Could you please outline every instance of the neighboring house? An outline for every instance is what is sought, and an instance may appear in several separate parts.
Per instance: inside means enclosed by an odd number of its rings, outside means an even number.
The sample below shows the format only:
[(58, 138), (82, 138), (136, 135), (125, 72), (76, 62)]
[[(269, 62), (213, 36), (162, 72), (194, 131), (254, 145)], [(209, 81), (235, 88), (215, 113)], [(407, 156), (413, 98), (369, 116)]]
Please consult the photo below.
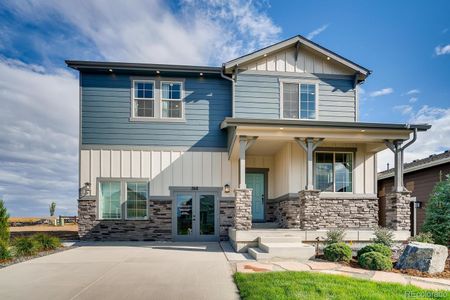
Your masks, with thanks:
[[(445, 152), (427, 157), (423, 159), (413, 161), (404, 165), (404, 180), (406, 189), (411, 191), (411, 196), (416, 198), (416, 204), (411, 203), (411, 222), (417, 226), (411, 228), (413, 234), (421, 233), (421, 228), (424, 222), (426, 206), (435, 185), (440, 181), (445, 180), (446, 176), (450, 174), (450, 150), (445, 151)], [(382, 227), (386, 225), (386, 204), (385, 197), (387, 193), (391, 191), (394, 184), (394, 169), (389, 169), (378, 174), (378, 186), (379, 208), (379, 223)]]
[[(429, 125), (367, 123), (359, 121), (359, 104), (358, 87), (370, 74), (369, 70), (300, 36), (289, 39), (228, 62), (219, 67), (76, 61), (67, 61), (68, 66), (80, 71), (80, 167), (79, 232), (82, 239), (165, 240), (187, 240), (191, 241), (231, 239), (236, 249), (243, 250), (259, 238), (261, 227), (269, 227), (272, 235), (287, 233), (282, 228), (311, 241), (316, 230), (339, 227), (355, 230), (355, 240), (362, 237), (358, 231), (373, 229), (378, 223), (376, 153), (390, 146), (401, 159), (401, 143), (417, 132), (429, 129)], [(395, 210), (392, 214), (392, 228), (398, 231), (409, 230), (409, 222)], [(403, 195), (400, 175), (398, 182), (395, 199)], [(312, 233), (305, 238), (305, 229)]]

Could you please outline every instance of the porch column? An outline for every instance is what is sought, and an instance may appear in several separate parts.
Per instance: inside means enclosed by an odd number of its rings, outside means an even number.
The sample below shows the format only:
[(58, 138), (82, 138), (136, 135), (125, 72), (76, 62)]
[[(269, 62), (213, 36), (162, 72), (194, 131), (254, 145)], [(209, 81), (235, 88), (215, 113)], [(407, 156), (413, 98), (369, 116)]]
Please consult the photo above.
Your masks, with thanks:
[(246, 154), (246, 150), (256, 141), (257, 137), (254, 137), (240, 136), (239, 141), (239, 189), (245, 189), (246, 187), (245, 177), (246, 163), (245, 158)]
[(315, 143), (314, 138), (310, 137), (308, 137), (304, 141), (299, 138), (295, 138), (295, 140), (300, 147), (306, 152), (307, 156), (307, 167), (306, 178), (307, 184), (305, 188), (307, 190), (314, 190), (313, 177), (313, 153), (316, 148), (321, 144), (324, 139), (320, 137)]
[(394, 153), (394, 181), (393, 192), (403, 192), (404, 190), (403, 179), (403, 149), (401, 146), (403, 142), (402, 140), (396, 140), (392, 142), (389, 141), (385, 141), (386, 146)]

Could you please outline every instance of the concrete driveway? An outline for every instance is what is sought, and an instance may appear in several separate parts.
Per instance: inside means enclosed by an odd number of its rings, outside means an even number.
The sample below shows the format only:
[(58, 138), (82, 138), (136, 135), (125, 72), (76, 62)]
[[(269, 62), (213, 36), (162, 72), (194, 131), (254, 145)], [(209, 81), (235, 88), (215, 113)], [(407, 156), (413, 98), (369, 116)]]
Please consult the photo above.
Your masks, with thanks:
[(0, 299), (140, 299), (238, 299), (238, 292), (233, 282), (231, 268), (218, 243), (99, 243), (83, 244), (77, 248), (0, 269)]

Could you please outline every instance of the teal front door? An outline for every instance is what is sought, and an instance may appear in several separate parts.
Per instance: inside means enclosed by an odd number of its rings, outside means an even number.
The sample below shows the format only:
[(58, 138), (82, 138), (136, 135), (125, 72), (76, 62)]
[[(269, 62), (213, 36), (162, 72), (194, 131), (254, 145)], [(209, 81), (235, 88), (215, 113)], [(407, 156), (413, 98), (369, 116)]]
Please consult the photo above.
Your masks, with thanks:
[(265, 191), (265, 173), (246, 173), (246, 184), (247, 188), (253, 189), (252, 196), (252, 220), (255, 222), (264, 222), (264, 213)]

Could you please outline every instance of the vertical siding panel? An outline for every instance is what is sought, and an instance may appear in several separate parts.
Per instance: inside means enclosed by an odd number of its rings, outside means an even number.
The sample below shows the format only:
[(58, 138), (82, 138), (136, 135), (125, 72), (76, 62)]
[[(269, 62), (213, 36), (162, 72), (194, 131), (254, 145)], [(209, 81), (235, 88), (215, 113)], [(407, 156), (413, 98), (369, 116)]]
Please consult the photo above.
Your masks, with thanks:
[(91, 181), (91, 187), (92, 195), (96, 195), (97, 182), (97, 178), (100, 177), (100, 150), (90, 150), (91, 152), (91, 178), (90, 183)]
[(251, 63), (253, 64), (249, 64), (248, 69), (251, 70), (256, 70), (256, 63)]
[(355, 156), (355, 163), (353, 181), (354, 179), (354, 187), (355, 193), (364, 193), (364, 154), (361, 148), (361, 146), (358, 146)]
[(303, 52), (304, 51), (299, 51), (297, 61), (296, 68), (296, 72), (300, 72), (301, 73), (305, 72), (305, 56)]
[(265, 71), (267, 68), (267, 62), (265, 58), (262, 59), (257, 62), (257, 70)]
[(267, 58), (267, 71), (276, 71), (276, 58), (275, 56), (271, 56)]
[(309, 54), (306, 54), (305, 57), (305, 72), (312, 73), (314, 73), (314, 57)]
[(232, 184), (232, 180), (231, 167), (230, 160), (228, 160), (228, 153), (225, 152), (221, 154), (222, 175), (221, 177), (222, 183), (221, 185), (229, 184), (230, 186), (237, 187), (233, 185)]
[(201, 186), (202, 184), (202, 173), (203, 169), (202, 158), (202, 152), (193, 152), (193, 169), (192, 167), (193, 186)]
[(81, 150), (80, 157), (80, 166), (81, 164), (80, 171), (80, 187), (84, 186), (84, 183), (89, 182), (91, 182), (90, 175), (90, 151), (88, 150)]
[(373, 176), (375, 172), (374, 171), (374, 155), (371, 153), (366, 153), (365, 158), (366, 156), (365, 163), (365, 174), (364, 179), (365, 177), (365, 193), (375, 193), (374, 180)]
[(109, 150), (101, 150), (100, 156), (101, 158), (101, 177), (111, 177), (111, 151)]
[(283, 52), (278, 54), (277, 55), (277, 60), (276, 67), (277, 71), (284, 72), (286, 71), (286, 57), (285, 52)]
[(162, 191), (161, 187), (162, 185), (161, 163), (161, 151), (152, 151), (151, 154), (151, 168), (152, 172), (151, 174), (152, 180), (150, 184), (151, 192), (152, 195), (161, 195)]
[(222, 167), (221, 156), (222, 156), (221, 152), (213, 152), (212, 155), (212, 186), (219, 187), (223, 186), (222, 183), (221, 177), (222, 173)]
[(161, 158), (161, 165), (162, 179), (163, 177), (161, 189), (162, 187), (162, 195), (167, 195), (168, 193), (168, 189), (172, 184), (172, 173), (171, 156), (171, 152), (167, 151), (162, 151)]
[(301, 173), (301, 157), (300, 150), (302, 151), (304, 150), (299, 149), (299, 146), (294, 144), (290, 144), (291, 150), (291, 156), (292, 154), (291, 160), (290, 181), (290, 192), (295, 193), (301, 190), (301, 176), (305, 173)]
[(120, 154), (122, 153), (118, 150), (111, 150), (111, 177), (117, 177), (115, 178), (121, 177), (121, 159)]
[(295, 72), (295, 53), (294, 49), (293, 49), (286, 52), (286, 72)]
[(212, 153), (210, 152), (203, 152), (203, 166), (202, 178), (203, 178), (202, 182), (203, 186), (211, 186), (212, 184)]
[(121, 153), (121, 177), (126, 177), (124, 178), (131, 177), (131, 151), (127, 150), (122, 150)]
[(231, 163), (231, 186), (235, 188), (238, 188), (238, 184), (239, 180), (238, 176), (239, 176), (238, 172), (238, 168), (239, 162), (238, 164), (238, 159), (232, 159), (230, 163)]
[(172, 160), (172, 174), (173, 178), (172, 181), (173, 186), (181, 186), (183, 185), (183, 181), (182, 177), (183, 173), (182, 166), (182, 157), (183, 153), (178, 151), (174, 151), (171, 158)]
[(131, 177), (136, 178), (140, 178), (141, 176), (141, 155), (140, 151), (132, 151), (131, 154)]
[(144, 178), (151, 178), (151, 162), (150, 164), (151, 156), (150, 158), (151, 152), (149, 151), (142, 151), (141, 168), (142, 172), (141, 176)]
[(182, 184), (185, 186), (193, 186), (193, 152), (185, 152), (182, 157)]

